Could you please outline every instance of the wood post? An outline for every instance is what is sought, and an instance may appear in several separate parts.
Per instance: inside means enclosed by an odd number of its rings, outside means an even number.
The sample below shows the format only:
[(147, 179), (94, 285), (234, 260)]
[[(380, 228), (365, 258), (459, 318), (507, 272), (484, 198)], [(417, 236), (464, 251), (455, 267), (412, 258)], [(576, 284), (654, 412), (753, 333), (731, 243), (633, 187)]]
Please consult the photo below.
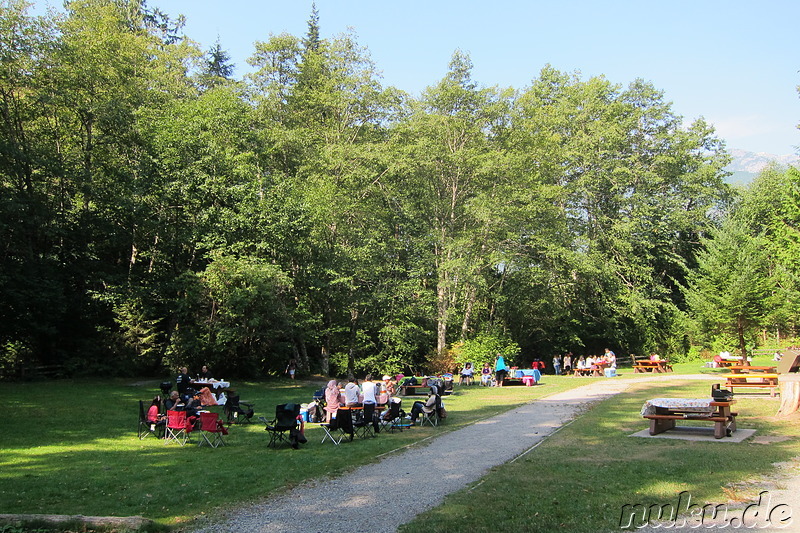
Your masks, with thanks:
[(776, 415), (786, 416), (791, 414), (800, 410), (800, 373), (792, 373), (788, 374), (783, 374), (779, 375), (778, 379), (781, 397), (781, 405)]

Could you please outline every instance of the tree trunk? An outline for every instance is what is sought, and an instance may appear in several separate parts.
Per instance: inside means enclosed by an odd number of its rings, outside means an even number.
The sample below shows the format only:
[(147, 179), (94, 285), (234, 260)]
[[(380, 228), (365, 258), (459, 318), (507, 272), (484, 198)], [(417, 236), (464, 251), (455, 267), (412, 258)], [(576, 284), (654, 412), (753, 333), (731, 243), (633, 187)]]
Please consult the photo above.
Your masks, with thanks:
[(800, 373), (780, 374), (778, 378), (781, 398), (781, 404), (777, 413), (780, 416), (786, 416), (791, 414), (800, 410)]
[(359, 313), (358, 309), (351, 309), (351, 316), (350, 337), (348, 355), (347, 371), (348, 377), (354, 376), (356, 346), (357, 340), (357, 333)]
[(441, 278), (442, 275), (440, 273), (440, 279), (437, 291), (437, 355), (441, 357), (446, 347), (447, 320), (448, 310), (447, 294), (446, 293), (445, 282)]
[(307, 348), (305, 342), (301, 339), (297, 339), (296, 344), (295, 350), (299, 356), (300, 368), (307, 372), (311, 371)]
[(744, 333), (744, 320), (741, 316), (737, 320), (737, 331), (739, 343), (739, 346), (742, 358), (743, 364), (746, 365), (747, 357), (746, 345)]
[(468, 297), (461, 330), (461, 341), (468, 339), (470, 324), (472, 314), (476, 301), (476, 295), (477, 291), (473, 285), (468, 292)]
[(326, 376), (330, 376), (330, 358), (329, 351), (327, 343), (321, 347), (321, 373)]

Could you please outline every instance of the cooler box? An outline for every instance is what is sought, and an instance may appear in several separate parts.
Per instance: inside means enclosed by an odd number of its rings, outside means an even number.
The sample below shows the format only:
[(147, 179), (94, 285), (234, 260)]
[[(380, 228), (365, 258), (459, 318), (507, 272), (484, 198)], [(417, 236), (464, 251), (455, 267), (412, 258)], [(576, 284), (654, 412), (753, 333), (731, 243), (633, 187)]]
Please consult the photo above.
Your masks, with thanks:
[(605, 370), (604, 368), (604, 373), (605, 377), (616, 377), (616, 369), (614, 368), (606, 368)]

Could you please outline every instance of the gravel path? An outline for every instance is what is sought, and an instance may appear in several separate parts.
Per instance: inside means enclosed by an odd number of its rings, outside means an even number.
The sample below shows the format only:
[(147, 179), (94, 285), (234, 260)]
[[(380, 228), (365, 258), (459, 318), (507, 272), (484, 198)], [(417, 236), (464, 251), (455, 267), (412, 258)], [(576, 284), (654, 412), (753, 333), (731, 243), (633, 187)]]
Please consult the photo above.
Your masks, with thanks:
[[(396, 531), (398, 526), (413, 519), (415, 514), (440, 505), (447, 493), (454, 492), (483, 477), (490, 468), (510, 461), (527, 453), (546, 437), (583, 412), (592, 404), (623, 391), (633, 384), (662, 379), (675, 380), (673, 376), (653, 376), (626, 380), (601, 380), (567, 391), (551, 395), (461, 429), (446, 433), (401, 451), (389, 454), (376, 463), (362, 466), (339, 478), (313, 481), (296, 487), (285, 493), (236, 511), (222, 522), (207, 525), (195, 533), (208, 533), (221, 531), (286, 533), (344, 531), (351, 533), (374, 531), (374, 510), (369, 496), (382, 479), (392, 479), (395, 492), (393, 507), (404, 511), (382, 514), (380, 530), (387, 532)], [(337, 496), (343, 486), (348, 487), (348, 493), (354, 495), (344, 502)], [(686, 376), (686, 379), (714, 379), (704, 376)], [(420, 483), (420, 479), (439, 480), (435, 483)], [(456, 468), (460, 464), (470, 464), (470, 469)], [(298, 504), (299, 502), (314, 502), (314, 506)]]

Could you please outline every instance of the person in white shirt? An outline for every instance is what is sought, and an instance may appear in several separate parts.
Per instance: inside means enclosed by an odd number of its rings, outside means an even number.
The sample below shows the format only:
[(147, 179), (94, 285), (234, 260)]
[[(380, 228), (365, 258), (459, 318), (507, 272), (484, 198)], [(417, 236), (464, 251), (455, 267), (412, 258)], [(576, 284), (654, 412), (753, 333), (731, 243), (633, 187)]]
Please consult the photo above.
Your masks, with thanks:
[(372, 374), (367, 374), (361, 386), (361, 391), (363, 399), (363, 403), (366, 404), (368, 403), (375, 404), (377, 403), (376, 396), (376, 384), (372, 380)]
[(605, 353), (604, 355), (606, 360), (611, 368), (616, 368), (616, 357), (615, 353), (608, 348), (605, 349)]

